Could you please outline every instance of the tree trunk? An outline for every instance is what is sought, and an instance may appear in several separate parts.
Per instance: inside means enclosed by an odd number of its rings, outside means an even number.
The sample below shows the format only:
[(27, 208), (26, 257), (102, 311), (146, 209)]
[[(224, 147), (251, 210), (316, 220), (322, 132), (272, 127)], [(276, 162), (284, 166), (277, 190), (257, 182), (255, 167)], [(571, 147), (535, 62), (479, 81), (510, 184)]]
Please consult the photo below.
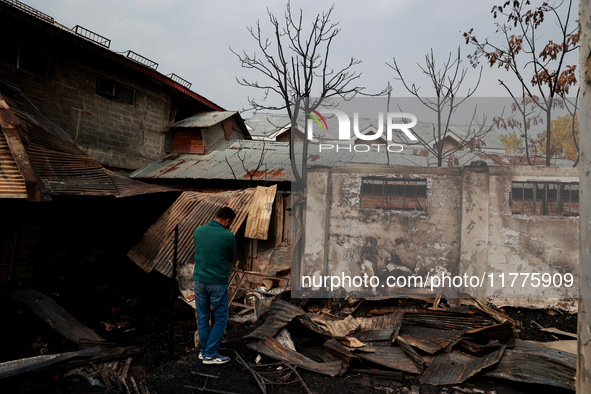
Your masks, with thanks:
[(551, 129), (552, 125), (551, 120), (552, 107), (553, 103), (553, 99), (551, 96), (549, 99), (549, 105), (547, 106), (546, 119), (547, 124), (546, 139), (546, 167), (550, 167), (551, 165), (552, 152), (551, 141), (551, 134), (552, 130)]

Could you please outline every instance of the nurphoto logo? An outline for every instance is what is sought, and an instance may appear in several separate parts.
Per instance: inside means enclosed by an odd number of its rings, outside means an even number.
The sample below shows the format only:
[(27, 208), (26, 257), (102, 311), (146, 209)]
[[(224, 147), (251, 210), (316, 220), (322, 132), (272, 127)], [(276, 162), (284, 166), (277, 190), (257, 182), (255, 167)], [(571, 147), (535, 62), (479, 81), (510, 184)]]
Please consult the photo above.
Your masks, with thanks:
[[(368, 130), (360, 128), (360, 118), (358, 112), (353, 112), (352, 120), (346, 112), (332, 108), (321, 109), (322, 114), (316, 110), (305, 107), (304, 111), (306, 118), (306, 134), (308, 140), (320, 141), (319, 152), (327, 151), (368, 152), (373, 149), (378, 152), (386, 150), (393, 153), (401, 152), (405, 147), (397, 142), (392, 144), (394, 133), (401, 133), (410, 141), (419, 141), (410, 129), (417, 125), (417, 117), (411, 113), (397, 112), (378, 113), (377, 125)], [(336, 118), (338, 126), (338, 135), (330, 134), (326, 118)], [(352, 143), (351, 130), (356, 141), (367, 141), (367, 143)], [(384, 140), (384, 130), (386, 143), (379, 143), (380, 139)], [(320, 132), (315, 132), (315, 127), (319, 128)], [(350, 144), (338, 143), (342, 141)]]

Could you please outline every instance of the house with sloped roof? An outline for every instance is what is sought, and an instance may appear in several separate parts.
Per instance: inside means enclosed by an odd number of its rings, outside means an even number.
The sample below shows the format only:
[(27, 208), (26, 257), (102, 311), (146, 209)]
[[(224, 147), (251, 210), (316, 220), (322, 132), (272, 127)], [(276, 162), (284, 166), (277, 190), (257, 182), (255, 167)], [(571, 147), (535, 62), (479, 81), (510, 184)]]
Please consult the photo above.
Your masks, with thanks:
[(249, 119), (245, 120), (246, 125), (253, 140), (258, 140), (282, 142), (290, 142), (291, 138), (291, 122), (287, 114), (258, 113), (258, 112), (252, 115)]
[(15, 85), (54, 123), (67, 133), (82, 150), (92, 156), (102, 165), (125, 172), (133, 171), (163, 156), (167, 139), (165, 133), (169, 125), (199, 113), (223, 111), (222, 107), (192, 90), (191, 83), (170, 71), (162, 72), (157, 62), (143, 56), (134, 49), (115, 50), (106, 33), (90, 31), (82, 26), (65, 26), (50, 16), (17, 0), (0, 0), (0, 33), (3, 38), (3, 49), (0, 55), (0, 78)]
[[(469, 149), (468, 142), (472, 146), (477, 145), (479, 151), (494, 154), (501, 154), (505, 152), (505, 148), (501, 142), (495, 129), (481, 131), (477, 125), (463, 125), (451, 124), (440, 139), (436, 128), (436, 124), (428, 122), (418, 122), (412, 129), (413, 134), (419, 138), (415, 141), (410, 140), (402, 134), (396, 136), (394, 141), (414, 149), (419, 149), (424, 146), (435, 147), (441, 139), (445, 150), (451, 149)], [(253, 140), (260, 140), (282, 142), (289, 142), (291, 133), (291, 121), (287, 114), (256, 113), (244, 121)], [(372, 135), (379, 131), (376, 119), (359, 118), (358, 125), (360, 132), (365, 135)], [(337, 119), (333, 116), (325, 116), (329, 135), (322, 135), (323, 142), (338, 141), (337, 135), (330, 132), (338, 129)], [(386, 142), (383, 137), (371, 143), (378, 143), (385, 144)], [(358, 139), (353, 142), (364, 143)], [(301, 142), (301, 137), (296, 141)], [(462, 148), (461, 145), (467, 145)]]

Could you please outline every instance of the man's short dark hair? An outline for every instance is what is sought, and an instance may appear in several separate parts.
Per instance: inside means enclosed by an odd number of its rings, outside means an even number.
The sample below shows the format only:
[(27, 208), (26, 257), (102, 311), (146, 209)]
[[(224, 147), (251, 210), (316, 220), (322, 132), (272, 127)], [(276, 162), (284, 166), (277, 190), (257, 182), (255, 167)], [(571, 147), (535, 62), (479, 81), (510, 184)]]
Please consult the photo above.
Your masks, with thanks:
[(223, 219), (231, 219), (233, 220), (236, 216), (236, 214), (233, 209), (232, 209), (228, 207), (223, 207), (218, 210), (218, 211), (216, 215), (216, 218)]

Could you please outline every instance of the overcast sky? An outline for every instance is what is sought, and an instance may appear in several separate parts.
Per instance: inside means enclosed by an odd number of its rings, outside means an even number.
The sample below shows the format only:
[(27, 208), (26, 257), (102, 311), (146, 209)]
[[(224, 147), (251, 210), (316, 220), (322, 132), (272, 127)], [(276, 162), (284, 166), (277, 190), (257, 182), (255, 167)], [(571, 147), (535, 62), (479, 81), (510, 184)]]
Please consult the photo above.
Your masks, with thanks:
[[(25, 3), (51, 16), (57, 21), (70, 28), (80, 25), (111, 40), (111, 49), (118, 52), (132, 50), (158, 63), (158, 71), (164, 74), (174, 73), (191, 82), (191, 89), (228, 110), (241, 110), (248, 107), (247, 95), (261, 97), (261, 93), (239, 85), (234, 78), (242, 76), (255, 80), (260, 76), (250, 70), (242, 69), (237, 58), (229, 49), (255, 51), (256, 44), (246, 29), (260, 19), (264, 29), (268, 27), (267, 8), (279, 16), (283, 15), (286, 1), (227, 1), (211, 2), (187, 0), (25, 0)], [(495, 27), (491, 12), (492, 6), (503, 0), (448, 0), (444, 1), (428, 0), (344, 0), (336, 2), (332, 20), (339, 23), (342, 30), (333, 46), (331, 62), (336, 67), (345, 63), (352, 55), (363, 62), (356, 68), (362, 75), (360, 82), (370, 92), (376, 92), (384, 88), (389, 80), (393, 87), (393, 96), (407, 96), (401, 84), (394, 80), (394, 72), (386, 64), (395, 56), (406, 78), (411, 82), (416, 82), (427, 95), (430, 91), (428, 84), (415, 63), (424, 61), (425, 54), (432, 48), (440, 61), (460, 46), (463, 58), (474, 49), (464, 43), (462, 32), (474, 27), (481, 37), (494, 36)], [(484, 67), (482, 81), (476, 95), (493, 97), (506, 96), (506, 92), (498, 84), (499, 77), (511, 81), (509, 73)], [(301, 8), (308, 19), (329, 8), (333, 1), (292, 1), (292, 8)], [(470, 68), (468, 84), (475, 81), (478, 71)], [(465, 59), (464, 66), (471, 67)]]

